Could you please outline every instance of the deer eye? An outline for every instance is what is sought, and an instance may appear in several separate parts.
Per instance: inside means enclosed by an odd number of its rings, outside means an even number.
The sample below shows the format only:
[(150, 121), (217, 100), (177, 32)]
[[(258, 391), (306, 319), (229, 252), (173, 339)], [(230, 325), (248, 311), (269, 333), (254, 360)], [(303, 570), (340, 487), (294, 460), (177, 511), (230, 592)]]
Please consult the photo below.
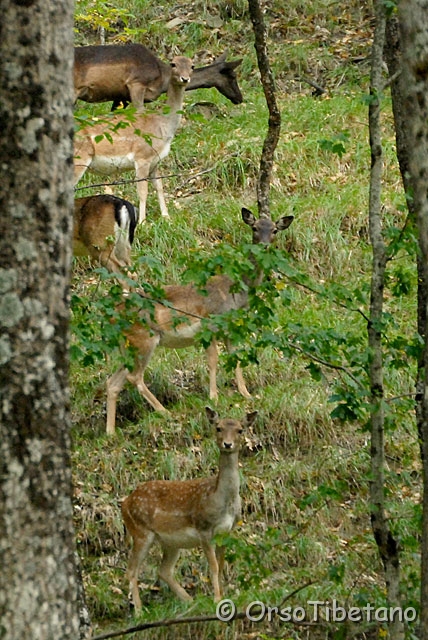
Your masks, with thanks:
[(217, 433), (220, 433), (222, 431), (221, 427), (217, 427), (216, 429)]
[(239, 429), (238, 432), (238, 434), (242, 434), (243, 433), (243, 429)]
[(174, 68), (176, 67), (176, 63), (172, 62), (171, 61), (170, 65), (173, 69)]

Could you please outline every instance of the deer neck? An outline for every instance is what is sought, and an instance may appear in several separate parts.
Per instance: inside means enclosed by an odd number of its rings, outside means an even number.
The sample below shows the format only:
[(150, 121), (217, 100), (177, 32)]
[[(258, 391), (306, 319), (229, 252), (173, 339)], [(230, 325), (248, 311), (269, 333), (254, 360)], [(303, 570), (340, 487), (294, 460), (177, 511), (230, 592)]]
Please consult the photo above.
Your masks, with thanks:
[(234, 496), (239, 494), (240, 481), (239, 477), (238, 458), (238, 451), (231, 453), (221, 452), (219, 462), (219, 471), (217, 479), (216, 494), (224, 498)]
[(249, 276), (244, 276), (243, 281), (247, 286), (249, 288), (257, 288), (263, 281), (264, 276), (262, 270), (256, 263), (251, 255), (250, 260), (254, 269), (253, 273)]
[(191, 78), (190, 83), (187, 89), (210, 88), (217, 85), (216, 81), (220, 74), (221, 70), (224, 66), (224, 62), (220, 65), (213, 64), (206, 67), (202, 67), (195, 69)]
[(170, 109), (170, 111), (167, 117), (171, 120), (171, 128), (175, 131), (178, 127), (180, 123), (182, 115), (181, 112), (183, 106), (185, 87), (184, 85), (175, 85), (172, 83), (170, 83), (168, 88), (167, 95), (167, 99), (166, 103)]

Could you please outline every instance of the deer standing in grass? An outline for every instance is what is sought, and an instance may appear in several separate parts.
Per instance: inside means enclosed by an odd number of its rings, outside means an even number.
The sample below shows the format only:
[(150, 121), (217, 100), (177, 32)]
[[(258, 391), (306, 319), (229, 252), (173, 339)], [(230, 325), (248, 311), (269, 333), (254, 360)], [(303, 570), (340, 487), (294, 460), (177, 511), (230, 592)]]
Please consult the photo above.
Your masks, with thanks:
[(130, 554), (127, 573), (134, 606), (136, 610), (142, 609), (138, 586), (138, 577), (141, 565), (155, 539), (160, 543), (164, 553), (158, 575), (182, 601), (191, 601), (191, 597), (174, 577), (173, 572), (181, 549), (186, 548), (202, 547), (208, 561), (216, 603), (222, 598), (221, 578), (224, 564), (224, 547), (215, 546), (213, 539), (216, 534), (229, 532), (240, 518), (241, 509), (238, 455), (243, 426), (250, 426), (257, 416), (257, 412), (248, 413), (243, 422), (230, 418), (220, 419), (215, 411), (206, 406), (208, 419), (216, 429), (216, 440), (220, 453), (218, 474), (215, 476), (184, 481), (148, 481), (138, 486), (122, 503), (122, 515), (126, 529), (133, 539), (133, 547)]
[[(194, 344), (203, 319), (216, 315), (243, 308), (248, 305), (248, 290), (257, 287), (262, 283), (263, 274), (255, 264), (253, 276), (245, 279), (243, 291), (233, 291), (233, 282), (227, 275), (216, 275), (209, 278), (205, 286), (205, 293), (200, 291), (193, 285), (172, 285), (164, 287), (164, 298), (169, 306), (154, 302), (153, 314), (141, 311), (144, 322), (134, 324), (126, 332), (127, 341), (136, 351), (134, 369), (131, 373), (125, 366), (116, 372), (107, 380), (107, 434), (114, 434), (115, 428), (117, 398), (126, 381), (135, 385), (139, 392), (156, 411), (168, 411), (148, 388), (144, 379), (145, 371), (157, 345), (172, 348), (188, 347)], [(271, 245), (277, 232), (288, 228), (293, 220), (293, 216), (285, 216), (275, 222), (265, 215), (257, 219), (248, 209), (242, 208), (242, 216), (243, 222), (251, 227), (253, 244)], [(217, 343), (214, 339), (206, 350), (209, 373), (209, 399), (217, 400), (218, 395), (216, 377), (218, 357)], [(250, 398), (239, 363), (234, 373), (238, 389), (242, 396)], [(183, 317), (183, 323), (177, 322), (179, 317)]]
[(89, 256), (113, 273), (126, 273), (126, 267), (131, 266), (131, 246), (133, 242), (136, 223), (136, 213), (132, 204), (126, 200), (112, 195), (102, 194), (74, 199), (73, 253), (77, 256)]
[(189, 84), (193, 68), (191, 59), (181, 56), (175, 56), (171, 64), (172, 70), (167, 92), (167, 106), (170, 112), (166, 114), (145, 114), (137, 111), (133, 122), (126, 121), (123, 116), (117, 114), (108, 119), (109, 127), (104, 123), (85, 128), (76, 134), (74, 148), (74, 179), (76, 185), (87, 170), (109, 175), (135, 169), (139, 199), (139, 223), (144, 222), (146, 215), (146, 203), (148, 188), (148, 180), (152, 181), (156, 189), (162, 216), (169, 217), (161, 180), (157, 175), (157, 167), (160, 161), (168, 155), (173, 138), (181, 121), (185, 88)]

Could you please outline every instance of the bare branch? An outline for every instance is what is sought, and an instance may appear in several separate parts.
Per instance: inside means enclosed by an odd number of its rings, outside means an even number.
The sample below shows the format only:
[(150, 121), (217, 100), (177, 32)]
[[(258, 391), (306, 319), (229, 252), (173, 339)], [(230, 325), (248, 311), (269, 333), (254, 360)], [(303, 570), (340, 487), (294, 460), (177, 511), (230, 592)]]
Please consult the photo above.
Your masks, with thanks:
[(300, 79), (304, 82), (305, 82), (311, 86), (315, 89), (314, 96), (319, 96), (325, 93), (326, 93), (326, 89), (322, 87), (314, 81), (307, 77), (305, 76)]
[(342, 371), (348, 375), (358, 386), (358, 387), (363, 388), (363, 386), (359, 380), (350, 372), (350, 370), (343, 365), (337, 365), (327, 361), (312, 354), (306, 351), (301, 347), (290, 342), (288, 342), (288, 346), (293, 349), (301, 353), (306, 357), (317, 363), (322, 365), (328, 368), (337, 370)]
[[(112, 186), (125, 185), (132, 184), (144, 181), (150, 181), (152, 178), (136, 178), (134, 179), (127, 179), (119, 180), (111, 182), (105, 182), (96, 184), (92, 184), (81, 187), (75, 187), (75, 192), (91, 188), (97, 188), (101, 187)], [(215, 170), (215, 169), (219, 163), (216, 163), (213, 167), (199, 171), (200, 172), (188, 174), (188, 178), (184, 181), (186, 182), (190, 181), (190, 180)], [(183, 173), (176, 173), (172, 174), (158, 176), (158, 178), (163, 179), (168, 179), (178, 177), (183, 177)], [(224, 163), (224, 157), (221, 162)]]

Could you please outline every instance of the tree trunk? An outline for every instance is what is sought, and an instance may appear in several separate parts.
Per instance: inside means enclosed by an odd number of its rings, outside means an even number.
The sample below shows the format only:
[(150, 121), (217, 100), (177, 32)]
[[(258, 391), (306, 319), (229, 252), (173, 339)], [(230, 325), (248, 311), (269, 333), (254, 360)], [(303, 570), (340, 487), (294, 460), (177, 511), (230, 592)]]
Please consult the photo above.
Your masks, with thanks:
[(76, 640), (79, 636), (79, 609), (71, 496), (69, 391), (68, 386), (68, 329), (69, 311), (68, 284), (71, 255), (72, 187), (72, 131), (73, 2), (66, 0), (2, 0), (0, 30), (0, 120), (2, 127), (0, 144), (0, 473), (0, 635), (11, 640)]
[(274, 158), (274, 153), (280, 136), (281, 120), (281, 115), (276, 102), (274, 81), (268, 58), (266, 39), (266, 34), (262, 12), (260, 7), (259, 0), (248, 0), (251, 19), (255, 36), (255, 45), (259, 69), (263, 88), (269, 112), (268, 127), (268, 131), (264, 143), (261, 157), (257, 188), (258, 210), (260, 215), (266, 215), (270, 217), (269, 192)]
[[(402, 70), (402, 51), (399, 25), (397, 15), (392, 13), (387, 22), (387, 45), (385, 51), (389, 74), (392, 79), (391, 84), (391, 90), (396, 138), (397, 155), (408, 208), (408, 219), (406, 224), (416, 225), (416, 220), (413, 179), (410, 169), (410, 151), (411, 147), (410, 126), (410, 120), (406, 111), (405, 100), (407, 92), (407, 82), (406, 77)], [(421, 452), (421, 458), (423, 462), (425, 504), (421, 551), (422, 558), (421, 579), (421, 610), (428, 609), (428, 575), (427, 571), (428, 545), (428, 513), (426, 505), (426, 497), (428, 490), (426, 480), (428, 476), (427, 459), (425, 451), (427, 439), (424, 401), (426, 346), (418, 358), (418, 366), (416, 384), (416, 405), (415, 412)], [(421, 251), (417, 257), (418, 287), (417, 322), (418, 332), (426, 345), (427, 339), (427, 319), (428, 287), (424, 266), (424, 261)], [(421, 624), (426, 627), (426, 621)], [(425, 639), (428, 636), (425, 630)]]
[(419, 369), (420, 373), (417, 388), (417, 415), (423, 471), (423, 525), (421, 551), (421, 592), (420, 637), (424, 640), (428, 640), (428, 343), (427, 304), (428, 294), (428, 150), (428, 0), (401, 0), (398, 4), (398, 11), (402, 57), (402, 67), (404, 102), (404, 111), (407, 119), (407, 131), (408, 167), (413, 194), (413, 204), (419, 236), (420, 255), (418, 309), (418, 320), (419, 330), (424, 340), (424, 349)]
[[(373, 252), (370, 305), (370, 319), (368, 325), (368, 335), (371, 357), (369, 374), (370, 380), (372, 412), (371, 417), (371, 480), (370, 485), (371, 519), (373, 532), (384, 568), (389, 606), (395, 607), (400, 606), (400, 582), (398, 545), (391, 533), (385, 512), (384, 473), (384, 409), (382, 329), (386, 257), (386, 250), (382, 230), (381, 200), (382, 159), (380, 112), (380, 99), (383, 86), (382, 73), (383, 53), (385, 38), (386, 15), (383, 0), (375, 0), (375, 16), (376, 20), (372, 51), (372, 61), (370, 91), (369, 122), (371, 157), (371, 166), (369, 208), (369, 220), (370, 238)], [(389, 623), (390, 640), (401, 640), (404, 636), (403, 624), (397, 619)]]

